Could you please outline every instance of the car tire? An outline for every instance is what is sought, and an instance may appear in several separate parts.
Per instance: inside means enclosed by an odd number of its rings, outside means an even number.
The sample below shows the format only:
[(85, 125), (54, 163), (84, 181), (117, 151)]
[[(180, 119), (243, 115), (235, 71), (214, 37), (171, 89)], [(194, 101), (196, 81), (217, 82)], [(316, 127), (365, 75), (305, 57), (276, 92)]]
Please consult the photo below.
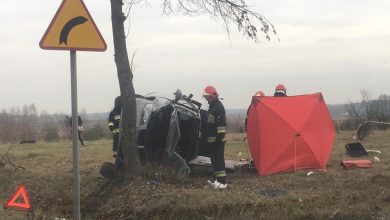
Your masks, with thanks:
[(104, 177), (109, 179), (113, 179), (116, 176), (117, 172), (117, 167), (112, 163), (108, 162), (104, 162), (101, 166), (100, 170), (100, 174)]

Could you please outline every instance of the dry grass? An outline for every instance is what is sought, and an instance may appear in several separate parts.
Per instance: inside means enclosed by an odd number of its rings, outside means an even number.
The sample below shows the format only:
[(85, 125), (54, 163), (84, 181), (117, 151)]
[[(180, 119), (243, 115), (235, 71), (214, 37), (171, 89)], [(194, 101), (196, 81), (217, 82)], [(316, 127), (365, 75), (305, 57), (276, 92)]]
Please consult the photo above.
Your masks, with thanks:
[[(160, 172), (158, 185), (153, 185), (147, 176), (137, 179), (130, 186), (109, 185), (101, 191), (101, 187), (105, 182), (98, 173), (102, 161), (111, 161), (111, 141), (87, 142), (87, 146), (80, 150), (81, 195), (83, 215), (83, 219), (390, 219), (390, 132), (376, 132), (363, 143), (366, 149), (374, 149), (381, 150), (383, 154), (377, 155), (381, 161), (374, 163), (372, 169), (360, 169), (345, 171), (339, 166), (340, 160), (349, 158), (344, 154), (344, 144), (351, 142), (351, 133), (346, 132), (336, 138), (331, 158), (328, 164), (328, 171), (307, 176), (307, 171), (303, 171), (259, 177), (253, 172), (242, 170), (228, 174), (229, 188), (224, 191), (216, 191), (205, 184), (209, 176), (209, 169), (196, 168), (188, 179), (177, 182), (163, 173), (163, 168), (155, 171)], [(16, 171), (10, 165), (0, 168), (0, 203), (4, 204), (19, 183), (26, 183), (35, 211), (36, 219), (55, 219), (55, 217), (72, 219), (73, 206), (72, 197), (72, 163), (71, 142), (41, 143), (31, 145), (15, 145), (11, 151), (17, 162), (26, 169)], [(233, 159), (247, 158), (248, 151), (241, 134), (230, 134), (226, 148), (226, 158)], [(25, 213), (9, 210), (0, 210), (0, 219), (25, 219)], [(9, 146), (0, 144), (0, 154), (4, 153)], [(361, 159), (374, 159), (371, 155)]]

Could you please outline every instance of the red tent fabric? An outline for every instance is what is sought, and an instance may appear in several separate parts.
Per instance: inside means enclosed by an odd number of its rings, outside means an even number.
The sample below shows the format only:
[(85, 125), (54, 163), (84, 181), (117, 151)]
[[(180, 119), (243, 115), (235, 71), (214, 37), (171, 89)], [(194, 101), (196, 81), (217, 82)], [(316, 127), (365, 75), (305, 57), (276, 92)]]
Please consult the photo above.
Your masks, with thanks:
[(254, 97), (248, 111), (247, 132), (248, 143), (252, 157), (259, 175), (266, 175), (281, 172), (288, 172), (303, 169), (325, 169), (331, 152), (335, 136), (334, 127), (331, 116), (321, 93), (316, 94), (284, 97), (270, 97), (266, 96)]

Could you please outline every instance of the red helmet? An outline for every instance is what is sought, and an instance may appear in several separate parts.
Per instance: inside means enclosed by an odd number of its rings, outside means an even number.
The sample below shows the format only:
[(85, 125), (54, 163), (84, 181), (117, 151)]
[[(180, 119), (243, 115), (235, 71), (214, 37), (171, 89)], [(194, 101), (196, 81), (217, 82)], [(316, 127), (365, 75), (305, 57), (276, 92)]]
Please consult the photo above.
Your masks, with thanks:
[(286, 87), (282, 84), (278, 84), (275, 88), (275, 91), (280, 90), (281, 90), (285, 92), (287, 91)]
[(212, 86), (208, 86), (204, 89), (203, 94), (203, 96), (210, 96), (214, 98), (218, 98), (219, 95), (218, 94), (216, 89), (214, 89), (216, 88)]
[(260, 90), (256, 92), (254, 96), (265, 96), (265, 93), (261, 90)]

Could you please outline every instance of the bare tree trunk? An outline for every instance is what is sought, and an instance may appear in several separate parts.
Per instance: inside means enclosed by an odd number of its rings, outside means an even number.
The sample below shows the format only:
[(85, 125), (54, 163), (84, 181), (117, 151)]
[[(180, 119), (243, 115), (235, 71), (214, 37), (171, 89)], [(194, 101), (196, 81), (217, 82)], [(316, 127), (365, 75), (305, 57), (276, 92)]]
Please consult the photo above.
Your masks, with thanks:
[(136, 106), (135, 93), (132, 81), (133, 75), (130, 66), (128, 57), (124, 27), (124, 22), (126, 19), (122, 10), (123, 0), (111, 0), (111, 5), (112, 19), (113, 37), (115, 53), (115, 61), (117, 68), (117, 72), (120, 88), (122, 103), (122, 115), (121, 122), (122, 126), (123, 142), (121, 142), (121, 147), (124, 157), (124, 161), (125, 179), (127, 183), (133, 178), (140, 174), (141, 167), (136, 144)]

